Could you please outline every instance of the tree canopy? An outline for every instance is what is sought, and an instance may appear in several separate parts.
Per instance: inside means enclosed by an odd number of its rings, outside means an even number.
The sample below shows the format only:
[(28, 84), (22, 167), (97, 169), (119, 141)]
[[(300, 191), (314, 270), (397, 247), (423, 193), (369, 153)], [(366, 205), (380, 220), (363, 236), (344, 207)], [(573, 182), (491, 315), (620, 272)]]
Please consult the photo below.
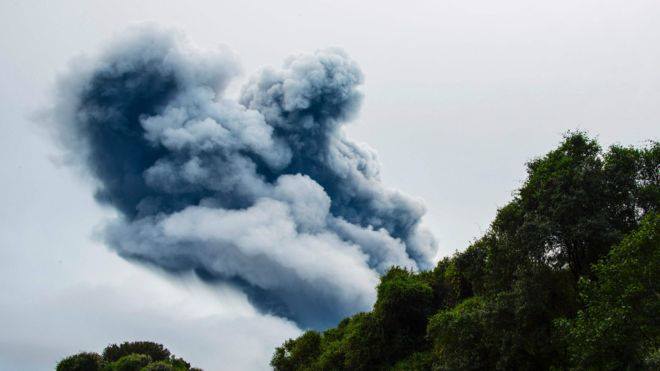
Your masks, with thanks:
[(191, 365), (183, 359), (172, 355), (169, 350), (162, 345), (154, 342), (146, 341), (137, 341), (135, 342), (126, 342), (119, 344), (110, 344), (103, 350), (102, 355), (91, 352), (82, 352), (62, 359), (56, 366), (56, 371), (201, 371), (200, 369), (191, 367)]
[(657, 369), (660, 365), (660, 246), (658, 209), (660, 205), (660, 145), (654, 141), (643, 147), (612, 146), (606, 150), (583, 132), (568, 133), (557, 148), (527, 164), (527, 179), (508, 204), (499, 209), (488, 231), (464, 250), (441, 260), (432, 271), (412, 272), (394, 267), (380, 279), (377, 300), (371, 312), (357, 314), (322, 332), (309, 331), (277, 348), (271, 362), (275, 370), (517, 370), (580, 369), (617, 370)]

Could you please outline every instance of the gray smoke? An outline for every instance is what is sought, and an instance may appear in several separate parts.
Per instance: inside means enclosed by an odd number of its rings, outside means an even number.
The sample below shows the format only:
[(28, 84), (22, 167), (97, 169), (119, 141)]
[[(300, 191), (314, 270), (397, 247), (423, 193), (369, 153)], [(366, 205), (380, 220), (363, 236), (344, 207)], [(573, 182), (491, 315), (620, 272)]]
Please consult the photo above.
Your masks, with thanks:
[(59, 136), (72, 156), (98, 180), (97, 200), (118, 210), (122, 217), (105, 228), (104, 239), (124, 258), (156, 266), (174, 274), (192, 271), (208, 282), (231, 282), (241, 287), (257, 307), (294, 320), (302, 326), (321, 327), (332, 325), (339, 318), (369, 308), (374, 300), (378, 276), (394, 265), (415, 269), (429, 268), (436, 249), (433, 237), (419, 225), (425, 209), (421, 203), (396, 190), (386, 188), (381, 184), (375, 151), (346, 137), (341, 126), (355, 116), (362, 97), (356, 87), (363, 81), (359, 67), (340, 50), (331, 49), (290, 57), (281, 69), (264, 69), (245, 85), (238, 101), (223, 97), (223, 90), (239, 70), (231, 52), (206, 53), (195, 50), (168, 32), (149, 30), (114, 45), (96, 62), (77, 67), (62, 79), (54, 115)]

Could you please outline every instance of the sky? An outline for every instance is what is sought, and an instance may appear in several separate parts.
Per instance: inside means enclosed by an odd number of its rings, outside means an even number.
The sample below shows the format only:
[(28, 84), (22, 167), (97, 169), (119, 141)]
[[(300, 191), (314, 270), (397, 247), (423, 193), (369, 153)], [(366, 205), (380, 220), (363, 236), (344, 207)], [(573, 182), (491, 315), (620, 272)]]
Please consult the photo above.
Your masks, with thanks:
[(191, 274), (176, 278), (122, 259), (99, 236), (104, 225), (117, 216), (115, 210), (94, 202), (95, 179), (63, 163), (58, 148), (43, 126), (42, 113), (56, 100), (55, 82), (80, 55), (97, 55), (114, 39), (145, 22), (179, 31), (195, 46), (206, 49), (228, 47), (236, 53), (243, 72), (228, 88), (227, 95), (237, 96), (248, 77), (264, 66), (280, 67), (288, 55), (339, 46), (358, 64), (364, 76), (362, 106), (356, 118), (344, 127), (346, 135), (377, 150), (383, 184), (422, 199), (427, 211), (423, 221), (438, 241), (438, 258), (462, 249), (486, 230), (497, 209), (505, 204), (525, 177), (525, 162), (553, 148), (566, 130), (584, 129), (605, 144), (639, 145), (660, 135), (660, 4), (656, 1), (418, 1), (399, 2), (299, 1), (184, 2), (164, 1), (5, 1), (0, 2), (0, 151), (1, 176), (0, 277), (4, 294), (0, 299), (0, 369), (49, 370), (60, 357), (82, 350), (100, 351), (107, 343), (146, 338), (162, 342), (178, 355), (207, 370), (264, 370), (275, 346), (302, 331), (296, 323), (256, 310), (242, 291), (224, 284), (209, 287)]

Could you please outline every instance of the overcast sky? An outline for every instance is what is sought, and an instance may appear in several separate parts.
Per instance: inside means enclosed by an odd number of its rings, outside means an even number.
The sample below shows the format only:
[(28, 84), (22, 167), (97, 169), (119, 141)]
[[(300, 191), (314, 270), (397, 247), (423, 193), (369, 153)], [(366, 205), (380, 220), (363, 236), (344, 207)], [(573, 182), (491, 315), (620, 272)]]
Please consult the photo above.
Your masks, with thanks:
[[(207, 287), (191, 276), (173, 280), (119, 258), (94, 237), (96, 229), (115, 214), (94, 203), (92, 181), (57, 161), (58, 150), (36, 122), (37, 113), (52, 103), (54, 81), (75, 56), (95, 54), (114, 37), (142, 21), (180, 30), (191, 42), (203, 48), (230, 47), (239, 56), (245, 77), (264, 65), (280, 66), (287, 55), (333, 46), (341, 47), (359, 64), (365, 76), (363, 105), (359, 117), (346, 128), (351, 138), (367, 143), (379, 152), (384, 183), (423, 199), (428, 210), (425, 222), (438, 239), (441, 257), (463, 248), (487, 228), (498, 207), (504, 205), (525, 176), (524, 163), (554, 147), (568, 129), (584, 129), (607, 145), (614, 143), (638, 145), (660, 135), (660, 4), (657, 0), (451, 1), (194, 1), (0, 1), (0, 7), (0, 155), (1, 173), (0, 214), (0, 370), (48, 370), (63, 356), (81, 350), (100, 351), (107, 343), (133, 339), (152, 339), (166, 344), (173, 352), (208, 370), (256, 370), (266, 368), (274, 347), (300, 331), (293, 323), (255, 311), (242, 293), (229, 287)], [(243, 81), (237, 81), (229, 90), (236, 95)]]

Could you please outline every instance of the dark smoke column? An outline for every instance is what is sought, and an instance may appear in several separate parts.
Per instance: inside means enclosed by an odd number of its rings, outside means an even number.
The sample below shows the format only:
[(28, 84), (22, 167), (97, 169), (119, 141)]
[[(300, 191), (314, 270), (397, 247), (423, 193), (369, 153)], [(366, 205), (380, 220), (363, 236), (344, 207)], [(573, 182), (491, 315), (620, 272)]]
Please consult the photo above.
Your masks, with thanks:
[(281, 70), (265, 69), (247, 83), (238, 102), (223, 97), (223, 90), (238, 69), (230, 52), (210, 54), (191, 49), (169, 33), (147, 30), (111, 47), (97, 62), (64, 78), (54, 113), (59, 135), (69, 154), (98, 180), (96, 199), (119, 210), (121, 217), (105, 229), (106, 241), (123, 257), (141, 263), (154, 265), (172, 273), (194, 272), (206, 282), (231, 282), (242, 288), (257, 307), (292, 319), (303, 326), (324, 327), (345, 316), (369, 308), (375, 298), (374, 289), (379, 275), (394, 264), (415, 269), (429, 267), (436, 250), (434, 238), (419, 226), (424, 205), (398, 191), (383, 187), (379, 177), (379, 166), (374, 151), (347, 138), (340, 126), (356, 114), (362, 95), (355, 89), (363, 80), (357, 65), (339, 50), (326, 50), (290, 58)]

